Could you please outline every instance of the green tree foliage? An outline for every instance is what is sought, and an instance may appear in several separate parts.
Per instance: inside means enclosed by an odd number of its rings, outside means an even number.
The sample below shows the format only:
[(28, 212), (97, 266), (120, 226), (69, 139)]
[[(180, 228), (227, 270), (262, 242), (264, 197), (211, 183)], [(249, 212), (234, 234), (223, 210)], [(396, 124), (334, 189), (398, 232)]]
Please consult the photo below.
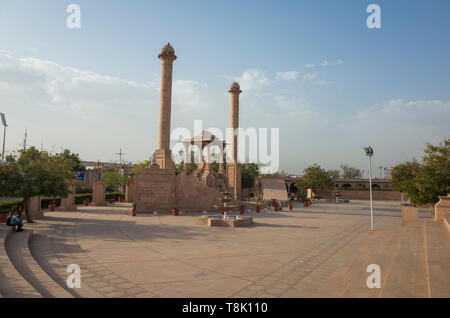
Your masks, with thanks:
[(435, 204), (439, 200), (438, 196), (444, 196), (450, 192), (450, 138), (435, 146), (427, 143), (422, 165), (415, 161), (405, 163), (398, 165), (392, 169), (392, 175), (393, 189), (406, 193), (410, 199), (411, 203), (415, 205), (420, 204)]
[(336, 169), (337, 170), (328, 170), (327, 173), (331, 180), (332, 178), (332, 180), (340, 178), (340, 171)]
[(412, 162), (406, 162), (402, 164), (397, 165), (391, 170), (392, 184), (392, 188), (397, 191), (410, 194), (416, 191), (415, 180), (418, 173), (420, 169), (420, 165), (417, 161), (413, 160)]
[(354, 179), (358, 179), (362, 177), (362, 173), (361, 170), (354, 167), (352, 167), (348, 165), (344, 165), (342, 166), (343, 172), (343, 178)]
[(69, 161), (72, 162), (72, 170), (75, 171), (84, 171), (85, 169), (85, 167), (81, 165), (81, 160), (78, 153), (72, 153), (69, 149), (65, 149), (58, 155), (64, 159)]
[(45, 151), (40, 151), (33, 146), (27, 149), (20, 151), (18, 155), (14, 154), (7, 157), (5, 162), (0, 164), (0, 195), (18, 197), (22, 198), (26, 217), (28, 222), (32, 222), (29, 212), (28, 205), (28, 199), (34, 196), (67, 196), (70, 182), (74, 179), (73, 166), (73, 162), (60, 154), (52, 155)]
[(67, 157), (64, 153), (60, 153), (53, 156), (47, 156), (46, 160), (42, 163), (46, 166), (46, 171), (48, 171), (47, 176), (43, 181), (42, 185), (43, 195), (47, 196), (52, 198), (52, 202), (54, 205), (55, 199), (58, 196), (63, 198), (68, 196), (70, 192), (69, 189), (69, 185), (74, 183), (75, 176), (74, 169), (74, 161), (71, 157)]
[(137, 173), (144, 168), (149, 168), (151, 166), (152, 158), (151, 158), (147, 160), (141, 163), (140, 163), (131, 169), (131, 174), (135, 175)]
[(116, 169), (110, 168), (108, 169), (104, 169), (102, 173), (102, 178), (105, 182), (106, 183), (106, 187), (112, 189), (116, 190), (121, 189), (121, 187), (125, 184), (125, 180), (123, 175), (121, 174), (119, 169)]
[(252, 188), (254, 185), (255, 178), (259, 176), (260, 174), (260, 168), (258, 164), (254, 163), (244, 163), (243, 165), (242, 163), (241, 182), (241, 187), (244, 188)]
[(315, 164), (303, 170), (304, 173), (300, 180), (295, 183), (296, 187), (300, 189), (307, 189), (309, 188), (313, 190), (322, 189), (328, 189), (332, 187), (332, 180), (329, 174), (325, 170), (320, 167), (320, 165)]

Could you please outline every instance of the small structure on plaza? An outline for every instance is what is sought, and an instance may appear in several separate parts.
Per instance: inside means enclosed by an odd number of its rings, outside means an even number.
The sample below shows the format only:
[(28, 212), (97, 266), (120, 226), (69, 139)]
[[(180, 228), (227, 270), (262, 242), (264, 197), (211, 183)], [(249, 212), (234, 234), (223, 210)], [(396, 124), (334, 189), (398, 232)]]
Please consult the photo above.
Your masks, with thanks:
[(222, 191), (223, 198), (219, 198), (220, 204), (215, 206), (216, 209), (220, 211), (223, 215), (217, 215), (211, 216), (203, 215), (197, 219), (197, 224), (203, 225), (207, 225), (210, 227), (232, 227), (249, 226), (253, 224), (253, 217), (231, 216), (227, 213), (232, 210), (237, 208), (237, 206), (227, 204), (232, 201), (232, 199), (227, 191)]
[[(128, 198), (132, 198), (136, 204), (137, 210), (141, 212), (162, 211), (170, 211), (173, 206), (179, 206), (185, 211), (196, 211), (213, 210), (220, 192), (223, 188), (233, 194), (233, 200), (241, 200), (241, 164), (237, 162), (238, 136), (234, 132), (239, 126), (239, 96), (241, 92), (239, 84), (235, 82), (231, 84), (229, 91), (231, 98), (231, 140), (229, 150), (229, 158), (225, 167), (223, 160), (224, 148), (226, 144), (207, 131), (203, 131), (199, 134), (195, 135), (192, 139), (181, 141), (184, 147), (184, 165), (181, 174), (176, 175), (170, 142), (170, 135), (173, 63), (177, 58), (173, 48), (169, 43), (162, 48), (158, 57), (162, 63), (160, 98), (160, 114), (158, 140), (158, 146), (153, 155), (154, 162), (151, 167), (142, 169), (136, 174), (128, 193)], [(211, 169), (211, 157), (210, 152), (213, 147), (218, 147), (220, 151), (219, 155), (220, 161), (218, 173)], [(200, 161), (195, 171), (190, 171), (190, 162), (191, 146), (198, 148)], [(204, 149), (206, 152), (205, 161), (203, 157)]]

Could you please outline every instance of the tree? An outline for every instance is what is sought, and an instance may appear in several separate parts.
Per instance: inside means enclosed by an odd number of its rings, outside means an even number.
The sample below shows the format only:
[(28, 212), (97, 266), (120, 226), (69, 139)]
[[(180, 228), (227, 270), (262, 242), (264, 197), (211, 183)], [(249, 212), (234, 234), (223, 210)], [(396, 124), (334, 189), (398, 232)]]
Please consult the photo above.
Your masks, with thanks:
[(149, 168), (151, 166), (152, 158), (150, 157), (149, 159), (145, 161), (140, 163), (131, 169), (131, 174), (134, 175), (138, 173), (140, 171), (145, 168)]
[(328, 170), (327, 173), (331, 180), (332, 180), (340, 178), (340, 171), (336, 169), (331, 169), (333, 170)]
[(405, 163), (398, 165), (392, 169), (392, 180), (394, 189), (406, 193), (413, 205), (422, 204), (434, 204), (439, 201), (438, 196), (443, 196), (450, 192), (450, 138), (435, 146), (427, 143), (422, 165), (415, 161)]
[(106, 184), (106, 188), (111, 188), (115, 190), (118, 189), (124, 185), (124, 177), (120, 172), (118, 169), (108, 168), (110, 169), (104, 169), (102, 173), (102, 179), (104, 180)]
[(314, 165), (310, 166), (303, 171), (304, 173), (300, 180), (294, 184), (298, 189), (306, 189), (310, 188), (314, 191), (318, 189), (327, 189), (331, 188), (332, 184), (332, 180), (329, 174), (317, 164), (312, 164)]
[(243, 163), (242, 165), (241, 180), (241, 187), (244, 188), (252, 188), (254, 185), (255, 178), (259, 176), (260, 174), (260, 168), (258, 164), (254, 163)]
[(362, 175), (361, 170), (347, 165), (343, 165), (342, 167), (343, 171), (343, 178), (354, 179), (358, 179), (362, 177)]
[(420, 165), (417, 161), (413, 160), (412, 162), (407, 162), (396, 166), (391, 170), (392, 184), (392, 188), (397, 191), (405, 193), (411, 193), (415, 191), (415, 179), (420, 169)]
[(28, 199), (34, 196), (49, 195), (53, 197), (57, 195), (67, 195), (69, 186), (68, 181), (74, 178), (71, 162), (58, 155), (51, 156), (47, 151), (40, 151), (34, 147), (20, 151), (18, 156), (14, 154), (7, 157), (5, 162), (0, 164), (0, 178), (4, 181), (0, 183), (0, 195), (18, 197), (22, 198), (25, 215), (28, 222), (33, 222), (29, 214)]
[[(74, 172), (74, 168), (79, 168), (74, 166), (74, 160), (70, 157), (66, 156), (67, 153), (61, 153), (53, 156), (49, 155), (43, 163), (46, 167), (47, 175), (42, 184), (41, 185), (41, 190), (43, 195), (47, 196), (52, 198), (53, 205), (57, 196), (62, 198), (68, 196), (70, 192), (69, 187), (74, 181), (75, 176)], [(69, 153), (71, 152), (67, 150)]]
[(81, 164), (81, 160), (78, 153), (72, 153), (69, 149), (65, 149), (58, 155), (60, 156), (64, 159), (70, 161), (71, 161), (72, 169), (74, 171), (84, 171), (85, 169), (86, 168), (82, 165)]

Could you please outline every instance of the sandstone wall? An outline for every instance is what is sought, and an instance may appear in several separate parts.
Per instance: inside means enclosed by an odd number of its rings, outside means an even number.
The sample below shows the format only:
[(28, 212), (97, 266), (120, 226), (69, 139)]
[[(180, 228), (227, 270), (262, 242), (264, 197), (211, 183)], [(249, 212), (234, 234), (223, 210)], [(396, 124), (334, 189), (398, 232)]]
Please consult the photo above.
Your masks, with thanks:
[[(348, 199), (349, 200), (370, 200), (370, 195), (369, 191), (347, 190), (340, 190), (340, 198), (344, 200)], [(401, 193), (396, 191), (372, 191), (373, 200), (390, 200), (401, 201)], [(315, 195), (324, 198), (335, 198), (335, 190), (317, 190)], [(404, 200), (407, 199), (405, 195)]]

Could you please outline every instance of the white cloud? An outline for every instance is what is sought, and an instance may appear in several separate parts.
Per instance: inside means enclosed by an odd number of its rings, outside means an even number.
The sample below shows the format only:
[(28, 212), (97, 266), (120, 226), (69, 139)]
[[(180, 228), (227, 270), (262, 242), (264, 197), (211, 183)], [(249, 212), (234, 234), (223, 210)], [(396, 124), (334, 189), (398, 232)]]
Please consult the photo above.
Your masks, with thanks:
[(341, 60), (338, 60), (337, 64), (341, 65), (345, 62), (344, 61), (340, 59)]
[(318, 74), (316, 73), (306, 73), (302, 75), (303, 81), (309, 81), (317, 78), (318, 76)]
[(225, 78), (230, 79), (239, 83), (242, 90), (249, 92), (257, 91), (264, 87), (268, 85), (272, 82), (269, 78), (267, 78), (264, 72), (260, 70), (256, 69), (249, 69), (244, 71), (244, 72), (241, 76), (235, 77), (225, 76)]
[(326, 59), (324, 62), (319, 65), (322, 66), (328, 66), (329, 64), (329, 63)]
[[(81, 70), (53, 62), (35, 58), (18, 58), (2, 50), (0, 54), (0, 99), (2, 110), (9, 117), (10, 127), (7, 148), (14, 150), (23, 134), (23, 129), (28, 125), (30, 143), (52, 145), (70, 145), (86, 159), (105, 160), (110, 157), (111, 148), (120, 143), (127, 146), (130, 160), (135, 160), (144, 154), (148, 155), (154, 146), (149, 145), (141, 147), (149, 143), (155, 145), (157, 138), (157, 120), (159, 116), (159, 85), (155, 81), (147, 82), (135, 82), (93, 72)], [(206, 84), (190, 80), (179, 79), (173, 82), (173, 108), (200, 117), (202, 113), (209, 105), (205, 98)]]
[(306, 68), (310, 68), (315, 67), (315, 64), (305, 64), (304, 67)]
[(288, 81), (290, 80), (294, 80), (298, 78), (299, 72), (295, 71), (290, 71), (288, 72), (277, 72), (276, 75), (275, 80), (280, 81), (280, 80), (284, 80)]

